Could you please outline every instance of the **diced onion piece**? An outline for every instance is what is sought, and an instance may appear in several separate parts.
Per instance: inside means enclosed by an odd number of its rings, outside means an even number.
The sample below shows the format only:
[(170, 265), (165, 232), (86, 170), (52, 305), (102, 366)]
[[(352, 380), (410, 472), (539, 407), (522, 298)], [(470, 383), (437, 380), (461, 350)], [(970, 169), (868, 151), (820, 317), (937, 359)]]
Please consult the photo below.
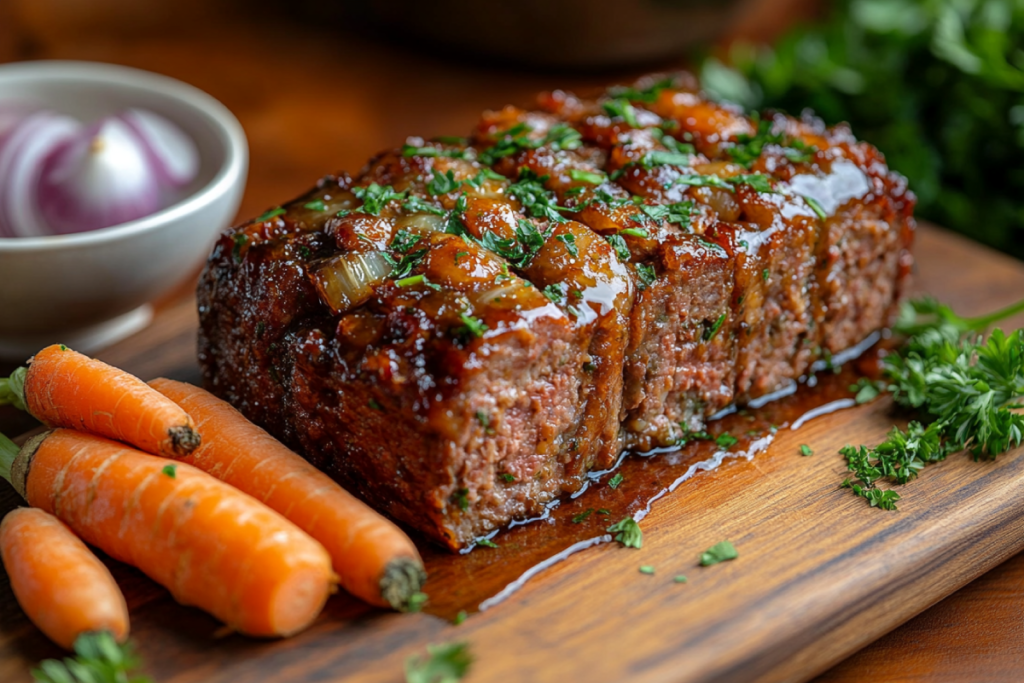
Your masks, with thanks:
[(45, 162), (55, 149), (66, 143), (82, 130), (82, 126), (71, 118), (43, 111), (27, 116), (7, 131), (0, 146), (0, 237), (29, 237), (51, 234), (40, 212), (36, 192)]
[(136, 109), (128, 109), (120, 114), (119, 118), (132, 129), (141, 142), (152, 165), (162, 182), (177, 188), (183, 187), (192, 181), (198, 173), (199, 165), (199, 154), (193, 141), (177, 126), (165, 118), (149, 111)]
[(395, 222), (395, 230), (404, 229), (417, 234), (423, 234), (433, 232), (444, 232), (445, 228), (445, 218), (431, 213), (415, 213), (398, 218)]
[(309, 274), (318, 291), (322, 302), (330, 308), (334, 314), (344, 313), (365, 303), (373, 294), (373, 287), (383, 282), (392, 271), (393, 266), (388, 262), (383, 252), (350, 252), (337, 255), (322, 262)]

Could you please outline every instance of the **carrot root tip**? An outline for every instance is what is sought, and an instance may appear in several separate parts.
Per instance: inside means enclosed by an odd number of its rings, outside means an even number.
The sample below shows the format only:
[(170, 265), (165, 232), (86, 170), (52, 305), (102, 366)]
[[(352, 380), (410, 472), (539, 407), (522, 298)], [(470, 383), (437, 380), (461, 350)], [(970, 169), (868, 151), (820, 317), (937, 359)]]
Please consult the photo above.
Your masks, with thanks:
[(168, 430), (174, 452), (183, 455), (190, 453), (200, 446), (201, 440), (199, 433), (189, 426), (178, 426)]
[(395, 559), (388, 563), (380, 581), (381, 597), (395, 609), (401, 611), (408, 611), (410, 598), (419, 592), (426, 580), (427, 576), (423, 565), (414, 558), (405, 557)]

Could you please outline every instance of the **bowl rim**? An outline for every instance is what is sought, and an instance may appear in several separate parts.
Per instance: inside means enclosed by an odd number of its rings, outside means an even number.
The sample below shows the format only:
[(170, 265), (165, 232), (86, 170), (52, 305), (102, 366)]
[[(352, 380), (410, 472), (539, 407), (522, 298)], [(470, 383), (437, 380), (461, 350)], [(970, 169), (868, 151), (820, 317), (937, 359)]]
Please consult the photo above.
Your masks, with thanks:
[(228, 192), (244, 173), (248, 163), (248, 146), (243, 127), (227, 107), (210, 95), (196, 87), (165, 75), (125, 66), (99, 62), (68, 60), (35, 60), (0, 65), (0, 84), (9, 80), (58, 81), (70, 80), (113, 84), (173, 98), (191, 108), (210, 122), (224, 146), (224, 160), (211, 180), (192, 194), (167, 207), (145, 217), (96, 230), (79, 233), (36, 237), (0, 237), (0, 252), (45, 251), (85, 245), (96, 246), (155, 230), (201, 209)]

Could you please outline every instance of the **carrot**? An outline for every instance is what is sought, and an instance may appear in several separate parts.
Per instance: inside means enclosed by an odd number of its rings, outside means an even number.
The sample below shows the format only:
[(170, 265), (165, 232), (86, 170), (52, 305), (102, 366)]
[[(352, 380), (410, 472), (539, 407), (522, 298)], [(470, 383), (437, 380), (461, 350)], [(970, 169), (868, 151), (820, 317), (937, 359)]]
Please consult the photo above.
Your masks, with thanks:
[(71, 650), (79, 635), (108, 630), (118, 642), (124, 642), (128, 636), (129, 622), (125, 599), (106, 566), (61, 521), (40, 509), (18, 508), (8, 513), (0, 524), (0, 553), (17, 601), (33, 623), (58, 645)]
[(182, 460), (251, 495), (282, 514), (323, 544), (330, 554), (341, 584), (350, 593), (376, 606), (408, 609), (410, 597), (419, 592), (426, 577), (419, 554), (409, 537), (394, 524), (370, 508), (262, 429), (249, 421), (230, 405), (198, 387), (166, 379), (150, 381), (151, 386), (186, 410), (204, 436), (203, 444)]
[(254, 636), (285, 636), (307, 627), (319, 613), (333, 586), (330, 558), (322, 546), (290, 522), (247, 495), (186, 464), (174, 464), (101, 437), (60, 428), (30, 439), (18, 453), (10, 440), (0, 441), (0, 474), (7, 470), (14, 488), (33, 506), (57, 516), (84, 540), (116, 559), (137, 567), (168, 590), (179, 602), (206, 610), (236, 630)]
[(52, 345), (37, 353), (27, 369), (19, 368), (10, 378), (0, 381), (0, 405), (6, 402), (23, 409), (48, 426), (77, 429), (131, 444), (146, 452), (172, 457), (190, 452), (199, 446), (200, 439), (191, 420), (183, 410), (135, 377), (121, 370), (73, 351), (62, 345)]

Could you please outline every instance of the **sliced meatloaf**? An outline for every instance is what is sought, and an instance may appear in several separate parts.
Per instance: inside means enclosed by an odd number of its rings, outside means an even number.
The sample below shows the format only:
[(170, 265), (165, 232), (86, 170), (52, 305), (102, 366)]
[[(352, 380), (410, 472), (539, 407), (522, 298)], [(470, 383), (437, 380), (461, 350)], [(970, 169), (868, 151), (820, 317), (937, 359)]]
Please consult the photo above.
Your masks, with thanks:
[(414, 139), (373, 159), (358, 177), (328, 176), (307, 194), (221, 236), (199, 284), (200, 360), (209, 387), (378, 508), (454, 549), (516, 518), (538, 515), (552, 498), (579, 489), (589, 469), (609, 466), (624, 447), (641, 450), (673, 444), (727, 405), (760, 397), (798, 379), (817, 358), (850, 347), (888, 322), (910, 269), (913, 197), (875, 149), (854, 139), (847, 129), (771, 113), (755, 118), (704, 97), (689, 75), (653, 78), (585, 100), (560, 91), (543, 95), (535, 112), (512, 107), (486, 114), (468, 139)]

